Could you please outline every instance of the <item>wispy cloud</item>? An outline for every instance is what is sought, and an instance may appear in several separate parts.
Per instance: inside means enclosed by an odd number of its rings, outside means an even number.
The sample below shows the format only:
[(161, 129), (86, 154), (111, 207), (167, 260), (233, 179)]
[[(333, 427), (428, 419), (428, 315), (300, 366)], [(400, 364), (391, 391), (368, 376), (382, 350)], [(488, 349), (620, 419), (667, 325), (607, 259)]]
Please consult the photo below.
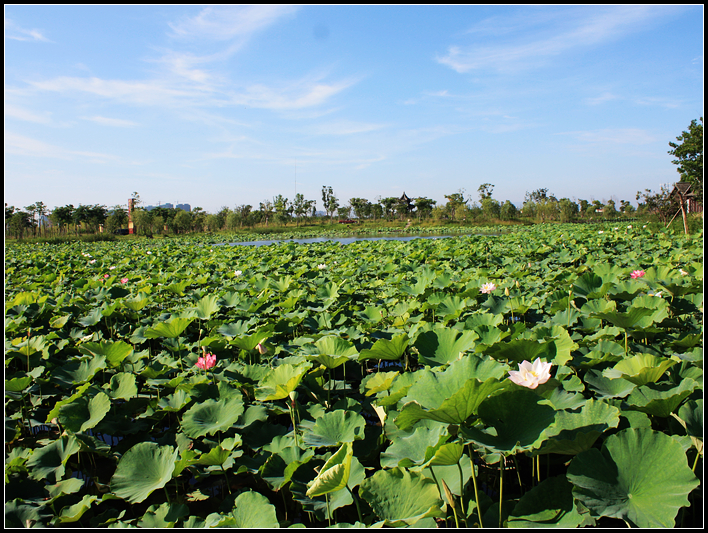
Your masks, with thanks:
[(609, 101), (615, 100), (619, 98), (618, 96), (607, 91), (596, 97), (593, 97), (584, 99), (584, 104), (593, 106), (602, 104)]
[(6, 130), (4, 133), (4, 149), (6, 154), (18, 155), (36, 157), (41, 157), (71, 160), (76, 158), (87, 159), (92, 162), (103, 163), (110, 161), (117, 161), (119, 158), (113, 155), (94, 152), (70, 150), (28, 137), (10, 132)]
[(366, 133), (382, 129), (387, 126), (382, 124), (368, 123), (346, 120), (340, 120), (342, 121), (331, 122), (318, 125), (308, 130), (315, 135), (349, 135), (361, 133)]
[[(551, 58), (576, 49), (599, 45), (621, 37), (661, 18), (670, 10), (671, 6), (610, 6), (589, 11), (584, 8), (564, 8), (551, 16), (532, 17), (528, 25), (524, 25), (523, 20), (516, 17), (507, 22), (499, 18), (494, 21), (500, 29), (493, 33), (493, 23), (480, 25), (471, 35), (484, 34), (486, 41), (490, 40), (488, 33), (495, 37), (510, 36), (508, 40), (501, 40), (492, 44), (474, 44), (463, 46), (458, 45), (450, 46), (446, 55), (437, 57), (437, 61), (461, 73), (484, 69), (489, 69), (505, 72), (521, 70), (536, 67), (546, 63)], [(515, 31), (505, 31), (511, 27)]]
[(51, 119), (48, 113), (42, 114), (38, 114), (21, 107), (5, 103), (4, 108), (4, 114), (6, 118), (11, 117), (19, 120), (43, 124), (47, 124), (51, 123)]
[(645, 130), (634, 128), (609, 128), (595, 130), (564, 132), (558, 134), (571, 136), (581, 142), (589, 144), (617, 144), (644, 145), (653, 143), (661, 139)]
[(91, 117), (81, 117), (82, 119), (94, 122), (99, 124), (104, 125), (115, 127), (133, 127), (138, 125), (138, 123), (128, 120), (123, 119), (111, 118), (99, 116), (95, 116)]
[(265, 5), (208, 7), (204, 8), (198, 15), (190, 17), (183, 17), (179, 21), (168, 24), (173, 31), (173, 36), (186, 39), (191, 38), (221, 40), (227, 40), (248, 38), (254, 33), (271, 25), (282, 17), (295, 13), (300, 8), (296, 6), (284, 5)]
[(20, 41), (34, 41), (51, 42), (39, 29), (33, 29), (29, 30), (22, 28), (13, 22), (11, 19), (5, 18), (4, 28), (5, 30), (5, 38)]

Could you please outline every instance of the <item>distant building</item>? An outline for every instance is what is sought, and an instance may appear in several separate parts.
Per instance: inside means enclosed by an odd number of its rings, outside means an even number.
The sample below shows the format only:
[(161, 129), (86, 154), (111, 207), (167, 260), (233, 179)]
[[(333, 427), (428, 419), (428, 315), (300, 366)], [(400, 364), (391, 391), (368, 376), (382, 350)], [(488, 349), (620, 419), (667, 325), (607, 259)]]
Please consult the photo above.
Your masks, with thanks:
[(157, 206), (149, 205), (144, 208), (149, 212), (157, 207), (159, 207), (170, 209), (175, 209), (173, 208), (181, 209), (187, 212), (191, 212), (191, 208), (190, 204), (178, 204), (175, 206), (171, 203), (164, 203), (166, 204), (161, 204)]

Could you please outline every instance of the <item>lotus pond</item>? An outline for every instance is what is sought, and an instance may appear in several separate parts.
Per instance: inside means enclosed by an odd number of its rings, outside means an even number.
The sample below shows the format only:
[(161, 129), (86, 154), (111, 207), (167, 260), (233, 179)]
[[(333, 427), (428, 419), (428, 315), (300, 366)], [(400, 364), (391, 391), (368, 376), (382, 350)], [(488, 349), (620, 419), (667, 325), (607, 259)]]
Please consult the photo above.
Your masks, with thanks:
[(284, 243), (257, 247), (200, 245), (180, 239), (95, 243), (12, 245), (5, 248), (5, 526), (138, 527), (473, 527), (702, 526), (703, 417), (702, 412), (703, 297), (703, 237), (668, 236), (637, 227), (558, 226), (535, 226), (499, 236), (304, 244)]

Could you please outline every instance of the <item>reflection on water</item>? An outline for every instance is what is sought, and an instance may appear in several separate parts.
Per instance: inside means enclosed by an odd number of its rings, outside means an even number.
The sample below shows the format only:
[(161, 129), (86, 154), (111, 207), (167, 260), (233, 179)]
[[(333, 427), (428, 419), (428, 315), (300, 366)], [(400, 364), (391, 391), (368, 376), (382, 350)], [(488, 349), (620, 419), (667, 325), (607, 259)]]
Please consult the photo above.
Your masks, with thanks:
[[(350, 244), (359, 241), (394, 240), (395, 241), (409, 241), (415, 239), (432, 239), (449, 238), (473, 235), (478, 235), (491, 236), (502, 235), (499, 233), (486, 233), (482, 234), (476, 233), (474, 234), (436, 235), (388, 236), (358, 237), (324, 237), (280, 240), (268, 240), (244, 242), (237, 242), (229, 243), (227, 245), (236, 246), (244, 245), (249, 246), (265, 246), (280, 243), (292, 243), (305, 244), (332, 241), (344, 244)], [(222, 245), (227, 243), (216, 243), (213, 245)]]

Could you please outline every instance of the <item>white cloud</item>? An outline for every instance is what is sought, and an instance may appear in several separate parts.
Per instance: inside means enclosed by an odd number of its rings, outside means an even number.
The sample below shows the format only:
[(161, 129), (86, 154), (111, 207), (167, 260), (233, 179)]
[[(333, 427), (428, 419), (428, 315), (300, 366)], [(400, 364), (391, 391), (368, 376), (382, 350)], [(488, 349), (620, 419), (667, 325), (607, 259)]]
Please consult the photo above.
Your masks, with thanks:
[(384, 128), (386, 126), (382, 124), (367, 123), (345, 120), (321, 124), (310, 129), (311, 132), (317, 135), (347, 135), (370, 132)]
[(33, 157), (43, 157), (70, 160), (77, 157), (100, 163), (119, 160), (115, 155), (92, 152), (69, 150), (41, 141), (11, 132), (4, 131), (4, 146), (5, 154), (17, 155)]
[(178, 22), (169, 24), (176, 37), (221, 40), (229, 40), (237, 38), (247, 38), (254, 33), (269, 26), (284, 16), (291, 14), (298, 10), (298, 6), (276, 5), (263, 4), (265, 5), (208, 7), (204, 8), (196, 17), (184, 17)]
[(559, 133), (559, 135), (569, 135), (574, 137), (579, 141), (590, 144), (619, 144), (642, 145), (654, 143), (660, 139), (645, 130), (634, 128), (609, 128), (600, 130), (565, 132)]
[(10, 117), (24, 121), (44, 124), (48, 124), (52, 121), (48, 114), (40, 115), (20, 107), (5, 103), (4, 112), (5, 118)]
[[(461, 73), (482, 69), (492, 69), (500, 71), (513, 71), (536, 67), (545, 63), (550, 58), (580, 48), (597, 45), (619, 38), (665, 16), (667, 12), (674, 10), (671, 6), (608, 6), (585, 8), (564, 8), (559, 12), (548, 16), (546, 21), (533, 18), (526, 27), (521, 19), (515, 18), (507, 25), (515, 31), (498, 31), (497, 34), (510, 35), (509, 41), (490, 44), (463, 46), (449, 46), (446, 56), (436, 57), (437, 61)], [(502, 22), (496, 21), (502, 28), (506, 25)], [(547, 25), (539, 22), (549, 22), (551, 27)], [(535, 29), (539, 25), (547, 27)]]
[(111, 118), (99, 116), (94, 116), (92, 117), (81, 117), (82, 119), (92, 121), (104, 125), (116, 127), (131, 127), (136, 126), (139, 124), (130, 120)]
[(619, 98), (618, 96), (613, 94), (609, 92), (605, 92), (597, 97), (591, 98), (586, 98), (584, 101), (585, 104), (590, 105), (599, 105), (609, 101), (615, 100), (615, 99)]
[(5, 22), (4, 26), (5, 32), (5, 38), (20, 41), (36, 41), (51, 42), (48, 38), (44, 36), (40, 30), (35, 29), (29, 30), (22, 28), (15, 24), (12, 20), (5, 18)]

